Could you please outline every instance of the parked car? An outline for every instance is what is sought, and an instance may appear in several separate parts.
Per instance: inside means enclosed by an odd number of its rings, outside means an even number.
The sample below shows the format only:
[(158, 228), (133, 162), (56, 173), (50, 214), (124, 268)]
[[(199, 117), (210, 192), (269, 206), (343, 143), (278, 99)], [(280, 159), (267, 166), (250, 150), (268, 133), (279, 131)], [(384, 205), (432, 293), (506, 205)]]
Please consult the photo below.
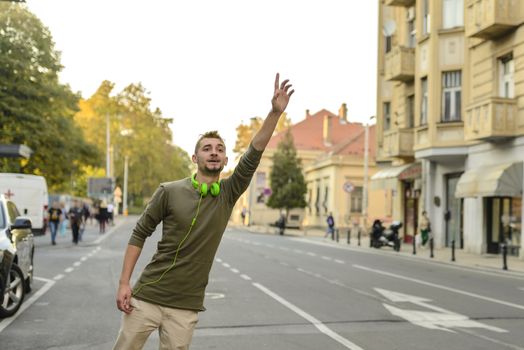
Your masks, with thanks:
[(26, 294), (31, 290), (33, 275), (34, 239), (32, 234), (31, 221), (29, 218), (21, 216), (15, 204), (0, 193), (0, 319), (14, 315), (20, 307)]

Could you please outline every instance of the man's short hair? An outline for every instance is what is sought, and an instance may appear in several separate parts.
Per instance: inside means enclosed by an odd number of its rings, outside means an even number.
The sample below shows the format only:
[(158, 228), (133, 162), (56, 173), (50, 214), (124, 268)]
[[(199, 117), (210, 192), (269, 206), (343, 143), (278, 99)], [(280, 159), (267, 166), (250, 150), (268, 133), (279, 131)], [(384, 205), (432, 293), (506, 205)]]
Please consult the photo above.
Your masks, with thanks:
[(225, 147), (225, 142), (223, 138), (219, 135), (218, 131), (214, 130), (213, 131), (209, 131), (204, 133), (205, 134), (201, 134), (195, 146), (195, 154), (196, 154), (200, 145), (200, 142), (205, 138), (210, 138), (219, 139), (224, 145)]

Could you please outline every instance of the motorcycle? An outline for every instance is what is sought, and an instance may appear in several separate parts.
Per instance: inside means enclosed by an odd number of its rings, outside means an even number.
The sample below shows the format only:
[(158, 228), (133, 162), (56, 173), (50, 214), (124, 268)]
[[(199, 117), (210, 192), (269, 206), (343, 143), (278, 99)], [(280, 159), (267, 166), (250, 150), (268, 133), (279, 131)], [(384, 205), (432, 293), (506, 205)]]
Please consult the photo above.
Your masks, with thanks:
[(380, 220), (376, 219), (373, 223), (370, 236), (370, 246), (378, 249), (383, 246), (387, 246), (392, 247), (397, 253), (400, 249), (399, 229), (402, 227), (402, 223), (399, 221), (393, 221), (389, 228), (385, 228)]

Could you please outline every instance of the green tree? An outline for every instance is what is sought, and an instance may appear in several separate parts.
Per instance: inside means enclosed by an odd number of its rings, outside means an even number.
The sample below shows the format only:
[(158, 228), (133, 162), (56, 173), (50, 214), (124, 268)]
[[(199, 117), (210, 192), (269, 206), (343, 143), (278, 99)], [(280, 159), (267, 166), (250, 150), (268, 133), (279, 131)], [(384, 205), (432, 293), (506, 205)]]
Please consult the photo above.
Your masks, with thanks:
[(277, 149), (272, 158), (273, 165), (270, 172), (270, 184), (272, 193), (267, 202), (268, 207), (285, 210), (286, 220), (289, 214), (290, 209), (297, 208), (303, 208), (306, 206), (305, 195), (307, 191), (301, 165), (301, 160), (298, 158), (292, 135), (288, 130), (278, 145)]
[[(143, 198), (150, 196), (160, 183), (179, 179), (189, 176), (192, 164), (188, 154), (180, 148), (172, 144), (172, 134), (170, 126), (172, 119), (164, 118), (159, 109), (152, 110), (151, 101), (145, 88), (140, 84), (131, 84), (115, 95), (111, 95), (114, 88), (114, 84), (105, 80), (89, 99), (80, 101), (80, 109), (75, 118), (85, 131), (88, 140), (98, 145), (100, 153), (106, 151), (106, 123), (109, 115), (111, 145), (113, 149), (113, 175), (122, 189), (125, 157), (129, 159), (129, 171), (128, 188), (129, 198), (136, 203), (141, 203)], [(104, 167), (104, 161), (100, 161), (98, 167)]]
[(82, 131), (75, 123), (73, 117), (77, 109), (79, 95), (72, 92), (69, 86), (60, 84), (58, 74), (62, 68), (60, 61), (60, 54), (55, 50), (51, 34), (38, 18), (28, 11), (24, 5), (0, 2), (0, 144), (24, 144), (30, 147), (34, 152), (29, 160), (9, 159), (0, 159), (0, 171), (30, 173), (45, 176), (51, 191), (66, 190), (74, 190), (74, 180), (81, 172), (82, 166), (97, 163), (99, 155), (94, 147), (85, 141)]

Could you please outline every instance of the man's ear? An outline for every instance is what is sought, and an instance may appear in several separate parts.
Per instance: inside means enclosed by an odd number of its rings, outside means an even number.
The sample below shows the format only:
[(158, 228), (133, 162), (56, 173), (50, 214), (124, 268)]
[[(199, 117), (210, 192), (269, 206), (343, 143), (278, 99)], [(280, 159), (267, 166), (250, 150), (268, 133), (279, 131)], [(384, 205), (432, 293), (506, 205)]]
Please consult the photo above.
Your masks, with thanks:
[(225, 160), (224, 166), (226, 166), (228, 162), (228, 157), (226, 157)]
[(196, 155), (192, 155), (192, 162), (196, 164), (198, 160), (197, 159)]

